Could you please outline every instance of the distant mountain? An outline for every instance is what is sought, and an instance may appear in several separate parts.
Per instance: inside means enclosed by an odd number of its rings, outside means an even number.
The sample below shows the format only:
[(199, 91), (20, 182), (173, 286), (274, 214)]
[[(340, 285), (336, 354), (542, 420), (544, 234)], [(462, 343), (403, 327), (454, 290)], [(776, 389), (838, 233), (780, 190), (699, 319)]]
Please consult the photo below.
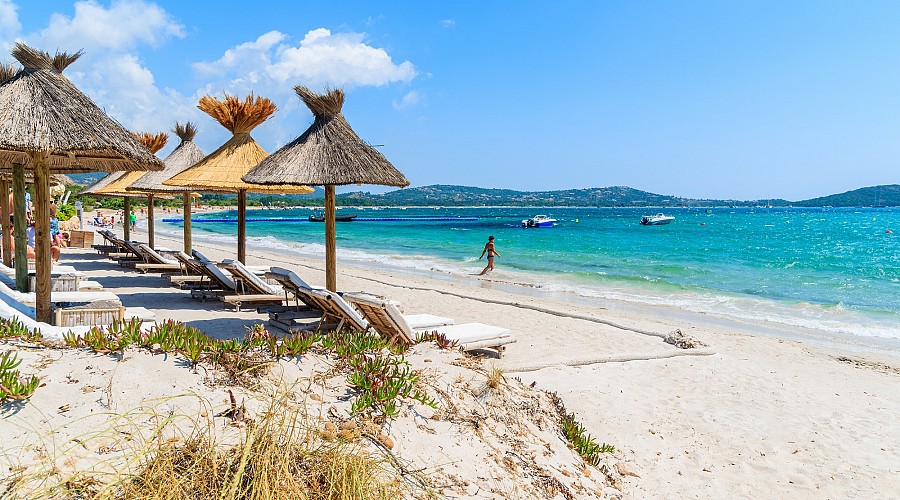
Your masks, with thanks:
[(831, 206), (836, 207), (895, 207), (900, 206), (900, 185), (882, 185), (862, 188), (838, 194), (795, 202), (796, 206), (813, 207)]
[[(343, 205), (456, 206), (595, 206), (609, 207), (680, 206), (754, 206), (768, 202), (755, 200), (751, 201), (700, 199), (694, 199), (668, 195), (661, 195), (622, 186), (612, 187), (530, 192), (501, 189), (487, 189), (474, 187), (447, 185), (434, 185), (422, 187), (401, 189), (381, 194), (373, 194), (362, 192), (344, 194), (337, 197), (337, 202)], [(767, 200), (772, 206), (786, 206), (790, 203), (785, 200)]]
[[(624, 186), (618, 186), (550, 191), (520, 191), (505, 189), (488, 189), (468, 186), (446, 185), (437, 185), (400, 189), (380, 194), (364, 192), (354, 192), (338, 195), (335, 202), (340, 206), (540, 206), (665, 207), (755, 206), (846, 207), (879, 206), (900, 207), (900, 184), (868, 187), (823, 197), (797, 201), (779, 199), (759, 200), (697, 199), (651, 193)], [(269, 205), (320, 206), (324, 203), (324, 188), (315, 186), (313, 193), (302, 195), (251, 194), (247, 197), (258, 204)], [(104, 177), (106, 173), (71, 174), (76, 183), (89, 185)], [(235, 194), (205, 195), (206, 200), (230, 203)]]
[(106, 176), (109, 173), (105, 172), (89, 172), (91, 173), (71, 174), (67, 174), (76, 184), (84, 186), (89, 186), (95, 183)]

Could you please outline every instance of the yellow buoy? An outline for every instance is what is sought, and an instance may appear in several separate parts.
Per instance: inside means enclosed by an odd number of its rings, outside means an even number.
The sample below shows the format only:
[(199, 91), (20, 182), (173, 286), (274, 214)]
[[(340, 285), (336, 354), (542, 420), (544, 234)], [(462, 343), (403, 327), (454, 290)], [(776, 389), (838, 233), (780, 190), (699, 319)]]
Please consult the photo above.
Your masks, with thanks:
[(579, 221), (580, 220), (576, 218), (575, 222), (578, 223)]

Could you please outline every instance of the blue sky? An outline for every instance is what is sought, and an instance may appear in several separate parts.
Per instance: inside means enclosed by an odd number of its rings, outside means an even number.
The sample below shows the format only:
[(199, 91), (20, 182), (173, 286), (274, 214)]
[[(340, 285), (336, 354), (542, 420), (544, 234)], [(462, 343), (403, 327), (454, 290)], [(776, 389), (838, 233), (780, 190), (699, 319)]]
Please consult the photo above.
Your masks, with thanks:
[(696, 197), (751, 199), (802, 199), (871, 185), (900, 183), (900, 2), (506, 2), (298, 2), (294, 1), (202, 2), (131, 0), (46, 1), (0, 0), (0, 44), (5, 52), (18, 39), (48, 51), (85, 49), (85, 56), (66, 71), (68, 77), (126, 127), (138, 131), (167, 131), (176, 120), (194, 120), (201, 128), (196, 142), (208, 153), (227, 139), (229, 133), (195, 107), (199, 96), (255, 93), (274, 99), (280, 110), (252, 134), (270, 153), (305, 130), (313, 119), (291, 89), (299, 83), (321, 91), (328, 85), (346, 89), (345, 117), (363, 139), (377, 146), (417, 186), (441, 183), (532, 190), (625, 185), (658, 193)]

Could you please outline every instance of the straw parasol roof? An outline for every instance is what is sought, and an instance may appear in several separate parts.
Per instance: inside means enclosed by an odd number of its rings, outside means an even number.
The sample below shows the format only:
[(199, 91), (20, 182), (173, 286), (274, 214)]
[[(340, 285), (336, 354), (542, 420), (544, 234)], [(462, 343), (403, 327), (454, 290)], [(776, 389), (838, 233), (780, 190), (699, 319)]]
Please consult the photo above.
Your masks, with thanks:
[(264, 160), (244, 177), (244, 181), (266, 185), (275, 184), (332, 185), (369, 184), (402, 187), (409, 186), (409, 181), (382, 154), (358, 137), (341, 113), (344, 100), (343, 90), (330, 90), (323, 95), (317, 94), (302, 86), (296, 86), (295, 91), (314, 114), (315, 121), (303, 134)]
[(192, 166), (204, 158), (204, 153), (193, 141), (197, 131), (196, 125), (190, 122), (184, 124), (176, 123), (172, 132), (180, 138), (181, 142), (164, 160), (165, 168), (161, 171), (147, 173), (128, 187), (126, 191), (146, 191), (160, 193), (180, 193), (187, 190), (182, 187), (171, 186), (163, 184), (164, 181)]
[(244, 181), (263, 184), (288, 183), (325, 186), (325, 225), (326, 289), (336, 292), (335, 186), (362, 183), (404, 187), (410, 182), (380, 153), (359, 138), (341, 114), (345, 94), (340, 90), (331, 90), (323, 94), (317, 94), (302, 86), (296, 86), (295, 91), (314, 114), (315, 121), (302, 135), (277, 151), (244, 176)]
[(222, 100), (209, 96), (202, 97), (197, 107), (211, 116), (233, 134), (232, 138), (216, 150), (191, 167), (186, 169), (162, 183), (165, 185), (205, 191), (230, 192), (247, 191), (261, 193), (294, 193), (303, 194), (312, 192), (312, 188), (290, 184), (281, 184), (265, 186), (245, 182), (240, 178), (269, 155), (256, 142), (250, 134), (253, 129), (272, 115), (276, 109), (275, 104), (267, 98), (250, 95), (243, 100), (226, 94)]
[[(124, 173), (101, 188), (92, 190), (91, 194), (102, 196), (124, 197), (127, 196), (145, 196), (146, 194), (132, 192), (128, 190), (131, 185), (145, 176), (149, 172), (143, 171), (134, 171)], [(142, 132), (133, 134), (153, 155), (166, 145), (168, 138), (168, 134), (162, 132), (155, 134)]]
[(146, 150), (125, 128), (108, 116), (60, 73), (82, 54), (58, 54), (54, 57), (18, 42), (11, 53), (24, 68), (0, 87), (0, 166), (21, 162), (30, 167), (33, 153), (49, 152), (49, 170), (59, 172), (112, 171), (125, 170), (162, 170), (162, 162)]

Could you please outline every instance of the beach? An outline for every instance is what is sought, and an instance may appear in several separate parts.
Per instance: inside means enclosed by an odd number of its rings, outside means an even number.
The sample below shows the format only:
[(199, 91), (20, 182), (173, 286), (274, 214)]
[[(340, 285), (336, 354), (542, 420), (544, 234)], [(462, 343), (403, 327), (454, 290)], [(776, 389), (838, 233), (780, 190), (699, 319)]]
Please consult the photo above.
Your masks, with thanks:
[[(508, 327), (517, 340), (500, 360), (489, 356), (480, 363), (501, 368), (506, 378), (556, 394), (595, 439), (616, 446), (610, 461), (622, 483), (600, 494), (628, 498), (893, 498), (900, 494), (900, 449), (896, 416), (900, 403), (900, 359), (890, 351), (861, 352), (744, 331), (726, 321), (671, 312), (661, 307), (595, 307), (559, 294), (541, 294), (506, 282), (468, 277), (403, 273), (356, 266), (338, 260), (338, 288), (344, 291), (364, 291), (402, 302), (407, 313), (425, 312), (454, 318), (456, 323), (479, 322)], [(172, 317), (219, 337), (241, 337), (249, 325), (265, 322), (266, 317), (255, 312), (223, 313), (221, 303), (192, 301), (186, 292), (171, 288), (128, 288), (135, 274), (111, 264), (88, 270), (108, 289), (119, 294), (125, 306), (140, 305), (156, 312), (158, 322)], [(324, 282), (324, 262), (315, 259), (287, 258), (249, 243), (247, 264), (288, 267), (313, 284)], [(234, 256), (234, 245), (195, 238), (194, 247), (216, 261)], [(677, 330), (706, 345), (682, 350), (664, 342), (662, 337)], [(496, 498), (499, 493), (463, 488), (446, 492), (462, 498)], [(57, 395), (52, 405), (74, 404), (85, 395), (75, 392)], [(180, 380), (185, 367), (167, 366), (163, 379)], [(476, 473), (460, 462), (451, 462), (442, 469), (458, 470), (460, 477)], [(177, 249), (181, 240), (157, 236), (157, 245)], [(441, 462), (442, 453), (432, 448), (418, 459)], [(527, 499), (535, 493), (500, 488), (496, 490)], [(116, 369), (119, 373), (131, 366), (128, 360)], [(146, 239), (140, 229), (133, 238)], [(214, 390), (207, 396), (221, 398)]]

